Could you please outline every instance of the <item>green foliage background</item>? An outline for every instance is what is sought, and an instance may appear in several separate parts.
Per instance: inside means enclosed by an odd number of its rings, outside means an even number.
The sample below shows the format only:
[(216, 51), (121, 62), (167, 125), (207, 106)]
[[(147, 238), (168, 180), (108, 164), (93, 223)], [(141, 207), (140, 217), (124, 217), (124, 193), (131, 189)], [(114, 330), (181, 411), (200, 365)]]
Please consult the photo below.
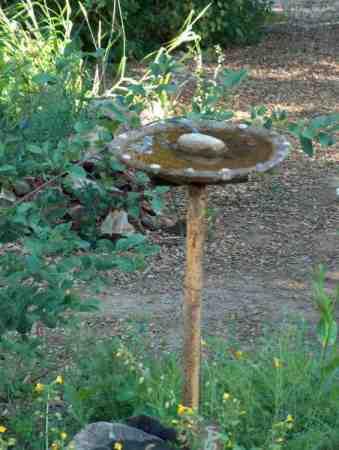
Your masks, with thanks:
[[(272, 0), (230, 0), (224, 1), (218, 0), (185, 0), (181, 1), (173, 0), (119, 0), (124, 20), (128, 43), (128, 53), (138, 57), (156, 49), (160, 45), (174, 37), (182, 25), (184, 19), (192, 10), (201, 11), (211, 2), (211, 6), (202, 20), (197, 25), (196, 30), (202, 37), (204, 45), (224, 44), (248, 44), (258, 42), (263, 35), (262, 27), (270, 15), (273, 2)], [(88, 13), (91, 25), (96, 32), (101, 22), (103, 36), (109, 37), (112, 15), (117, 6), (117, 0), (83, 0), (82, 4)], [(92, 42), (77, 0), (71, 0), (72, 18), (75, 25), (76, 32), (85, 48), (90, 48)], [(47, 0), (47, 4), (53, 9), (58, 9), (58, 4), (63, 8), (66, 0)], [(114, 49), (112, 57), (117, 60), (121, 54), (119, 46)], [(7, 0), (7, 6), (16, 7), (20, 2), (16, 0)], [(119, 31), (116, 27), (115, 32)]]

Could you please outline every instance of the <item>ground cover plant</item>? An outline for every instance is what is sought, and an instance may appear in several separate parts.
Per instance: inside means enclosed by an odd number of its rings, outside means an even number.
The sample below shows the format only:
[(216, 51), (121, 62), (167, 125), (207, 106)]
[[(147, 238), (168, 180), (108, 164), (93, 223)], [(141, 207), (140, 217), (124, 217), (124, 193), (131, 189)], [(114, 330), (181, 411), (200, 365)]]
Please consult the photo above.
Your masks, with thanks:
[[(79, 426), (96, 419), (121, 419), (133, 412), (151, 413), (166, 421), (177, 420), (179, 428), (191, 423), (191, 411), (178, 410), (180, 399), (180, 376), (174, 360), (157, 365), (154, 361), (145, 362), (142, 370), (134, 365), (138, 357), (123, 345), (106, 343), (98, 347), (98, 358), (87, 368), (85, 355), (69, 370), (62, 365), (62, 375), (58, 374), (59, 364), (54, 355), (44, 360), (44, 346), (39, 336), (32, 334), (33, 327), (55, 327), (67, 321), (74, 325), (72, 310), (92, 311), (98, 304), (80, 295), (82, 287), (92, 285), (95, 293), (104, 284), (106, 271), (112, 268), (134, 271), (144, 267), (146, 258), (158, 250), (149, 244), (142, 232), (141, 219), (146, 208), (155, 216), (160, 213), (167, 187), (152, 185), (148, 177), (126, 171), (113, 157), (102, 151), (121, 125), (130, 127), (140, 125), (142, 113), (155, 109), (165, 117), (175, 116), (232, 119), (233, 113), (227, 106), (227, 98), (246, 76), (245, 70), (228, 70), (219, 49), (219, 60), (213, 77), (207, 76), (199, 51), (199, 38), (191, 28), (199, 16), (190, 14), (181, 35), (154, 55), (140, 79), (127, 78), (124, 58), (114, 86), (109, 88), (110, 101), (94, 111), (91, 107), (103, 88), (108, 54), (92, 31), (95, 52), (82, 52), (72, 34), (71, 10), (68, 4), (52, 14), (44, 2), (35, 3), (28, 0), (20, 3), (18, 11), (0, 9), (0, 109), (1, 113), (0, 178), (0, 234), (2, 245), (0, 259), (0, 288), (1, 402), (0, 447), (13, 446), (21, 449), (62, 448)], [(211, 358), (205, 368), (205, 378), (219, 381), (207, 387), (201, 416), (220, 422), (226, 445), (248, 449), (254, 446), (272, 449), (293, 442), (294, 448), (305, 448), (317, 438), (320, 446), (334, 448), (336, 416), (333, 405), (325, 407), (325, 394), (316, 397), (310, 407), (312, 414), (300, 413), (276, 392), (277, 385), (265, 392), (266, 380), (260, 379), (258, 393), (245, 399), (223, 382), (224, 376), (238, 378), (243, 361), (239, 353), (219, 351), (217, 344), (211, 348)], [(323, 115), (308, 121), (290, 122), (285, 112), (260, 106), (252, 109), (249, 123), (270, 128), (278, 126), (297, 136), (306, 154), (314, 155), (314, 142), (327, 146), (333, 143), (338, 124), (338, 114)], [(267, 373), (267, 379), (284, 372), (285, 360), (275, 349), (258, 363), (246, 357), (246, 370), (255, 381), (257, 371)], [(176, 79), (186, 59), (197, 62), (195, 92), (189, 105), (180, 103), (180, 93), (184, 87)], [(324, 349), (334, 344), (336, 330), (331, 315), (332, 302), (328, 300), (320, 330)], [(323, 362), (324, 356), (306, 366), (305, 380), (316, 381), (336, 367), (336, 358), (326, 368)], [(125, 225), (129, 233), (133, 224), (135, 233), (115, 235), (113, 211), (125, 212)], [(122, 357), (131, 370), (127, 385), (122, 385), (122, 374), (111, 377)], [(182, 59), (172, 53), (179, 43), (187, 41), (194, 44)], [(255, 416), (267, 417), (263, 424), (242, 421), (247, 409)], [(55, 425), (48, 419), (64, 398), (67, 409), (52, 417), (61, 424)], [(168, 372), (170, 391), (158, 389)], [(96, 149), (90, 152), (90, 133), (95, 130)], [(294, 425), (295, 417), (304, 414), (301, 425)], [(93, 338), (78, 352), (88, 352)], [(230, 398), (236, 407), (232, 413), (227, 409)], [(298, 376), (296, 371), (287, 376), (289, 386), (293, 376)], [(105, 404), (107, 391), (113, 400)], [(291, 429), (299, 431), (290, 439)], [(247, 426), (249, 438), (242, 433)], [(265, 400), (265, 407), (255, 405)], [(92, 408), (93, 398), (99, 406)], [(29, 413), (37, 413), (34, 421)]]
[[(319, 273), (315, 283), (315, 297), (320, 311), (318, 331), (320, 346), (310, 341), (308, 325), (302, 320), (290, 321), (278, 333), (264, 336), (255, 348), (243, 349), (237, 341), (227, 342), (213, 338), (202, 343), (205, 356), (202, 371), (202, 399), (199, 414), (181, 405), (181, 373), (177, 355), (155, 357), (148, 341), (136, 335), (133, 324), (123, 340), (104, 338), (98, 341), (89, 330), (79, 327), (77, 332), (68, 332), (64, 342), (64, 350), (72, 364), (55, 363), (55, 355), (48, 352), (40, 341), (41, 366), (50, 370), (41, 377), (41, 367), (36, 367), (28, 373), (24, 366), (11, 373), (15, 363), (9, 351), (2, 354), (6, 364), (1, 367), (2, 374), (0, 388), (2, 403), (6, 398), (7, 412), (1, 419), (1, 449), (7, 449), (6, 445), (21, 449), (66, 449), (72, 435), (86, 424), (100, 420), (121, 421), (134, 414), (147, 414), (158, 418), (165, 424), (174, 427), (189, 440), (190, 448), (201, 448), (202, 430), (207, 425), (215, 425), (224, 448), (248, 450), (312, 449), (335, 450), (339, 438), (337, 405), (338, 391), (336, 336), (328, 319), (333, 319), (333, 308), (337, 293), (326, 294), (322, 281), (323, 274)], [(17, 388), (10, 390), (4, 383), (11, 378)], [(330, 339), (325, 331), (332, 329)]]

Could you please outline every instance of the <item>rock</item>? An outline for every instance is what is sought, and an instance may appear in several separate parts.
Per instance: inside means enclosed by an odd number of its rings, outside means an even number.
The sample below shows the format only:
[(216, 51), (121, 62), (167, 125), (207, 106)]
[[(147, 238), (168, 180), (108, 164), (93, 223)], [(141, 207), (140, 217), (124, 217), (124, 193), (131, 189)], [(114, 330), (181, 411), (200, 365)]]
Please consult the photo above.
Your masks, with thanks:
[(165, 229), (172, 228), (176, 225), (177, 221), (177, 219), (176, 218), (172, 218), (162, 215), (153, 215), (146, 213), (144, 213), (141, 218), (141, 223), (147, 228), (151, 230)]
[(112, 442), (117, 441), (133, 441), (137, 443), (144, 443), (144, 444), (157, 442), (162, 443), (163, 441), (159, 438), (132, 427), (123, 424), (104, 422), (97, 422), (88, 425), (73, 438), (72, 445), (70, 444), (68, 448), (71, 449), (73, 444), (74, 450), (95, 450), (99, 448), (106, 449), (108, 450), (113, 448)]
[(180, 136), (177, 142), (177, 148), (183, 152), (191, 156), (197, 156), (205, 158), (219, 158), (224, 156), (227, 148), (223, 141), (212, 136), (207, 135), (200, 133), (187, 133)]
[(16, 202), (16, 198), (15, 194), (11, 191), (2, 188), (0, 192), (0, 207), (6, 208), (11, 206)]
[(122, 210), (116, 210), (108, 213), (108, 214), (102, 223), (100, 229), (102, 235), (108, 235), (110, 236), (131, 234), (135, 232), (134, 228), (128, 221), (128, 216), (126, 212)]
[(31, 190), (31, 186), (27, 181), (23, 180), (18, 180), (14, 183), (13, 187), (14, 191), (18, 196), (22, 196), (28, 194)]

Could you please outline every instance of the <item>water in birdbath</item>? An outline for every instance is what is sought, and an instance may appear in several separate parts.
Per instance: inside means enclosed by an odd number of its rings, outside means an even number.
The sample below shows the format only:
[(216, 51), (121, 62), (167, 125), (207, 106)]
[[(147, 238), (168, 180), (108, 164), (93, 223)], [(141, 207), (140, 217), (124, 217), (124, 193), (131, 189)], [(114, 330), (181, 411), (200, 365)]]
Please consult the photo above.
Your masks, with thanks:
[[(220, 141), (224, 144), (224, 148), (219, 153), (209, 154), (206, 149), (202, 148), (196, 152), (187, 152), (184, 145), (184, 139), (182, 139), (183, 145), (180, 145), (181, 141), (180, 139), (187, 135), (188, 140), (187, 128), (179, 127), (177, 129), (155, 134), (156, 135), (143, 137), (138, 140), (131, 143), (125, 150), (130, 154), (132, 158), (141, 162), (149, 166), (153, 164), (159, 164), (164, 169), (186, 169), (218, 171), (224, 168), (231, 169), (248, 168), (269, 160), (273, 152), (272, 143), (263, 137), (254, 136), (255, 138), (239, 129), (208, 130), (200, 129), (196, 136), (196, 142), (203, 135), (215, 138), (216, 142)], [(213, 144), (212, 138), (210, 143)]]

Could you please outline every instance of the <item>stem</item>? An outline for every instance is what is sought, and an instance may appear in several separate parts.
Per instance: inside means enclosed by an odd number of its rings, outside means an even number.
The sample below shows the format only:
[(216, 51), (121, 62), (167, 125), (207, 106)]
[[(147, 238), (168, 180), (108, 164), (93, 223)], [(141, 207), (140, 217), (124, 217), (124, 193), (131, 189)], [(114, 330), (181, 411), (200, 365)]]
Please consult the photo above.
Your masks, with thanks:
[(47, 388), (47, 396), (45, 412), (45, 446), (46, 450), (49, 450), (49, 438), (48, 434), (49, 430), (49, 401), (50, 397), (49, 386)]
[(184, 317), (184, 388), (183, 399), (184, 405), (192, 408), (198, 411), (199, 400), (200, 362), (201, 336), (200, 332), (201, 310), (201, 294), (203, 274), (202, 263), (203, 247), (205, 239), (206, 229), (206, 222), (205, 218), (207, 205), (207, 190), (205, 185), (189, 185), (188, 190), (187, 235), (186, 275), (185, 280)]

